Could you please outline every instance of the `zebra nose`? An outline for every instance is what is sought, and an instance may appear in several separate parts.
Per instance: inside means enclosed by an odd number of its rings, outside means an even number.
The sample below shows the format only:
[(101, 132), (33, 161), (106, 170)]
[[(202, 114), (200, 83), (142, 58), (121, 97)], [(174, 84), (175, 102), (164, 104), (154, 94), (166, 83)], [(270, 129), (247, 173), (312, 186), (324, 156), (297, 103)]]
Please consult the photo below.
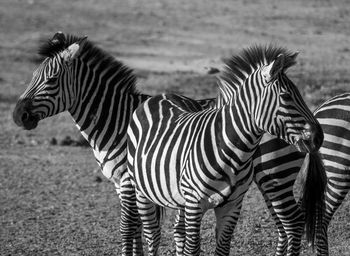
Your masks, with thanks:
[(306, 123), (303, 128), (302, 135), (302, 139), (305, 140), (310, 140), (313, 135), (314, 131), (314, 129), (312, 125), (308, 123)]
[(28, 106), (30, 105), (30, 101), (27, 99), (23, 99), (25, 100), (19, 100), (17, 103), (13, 112), (13, 119), (15, 123), (19, 126), (23, 126), (30, 118), (30, 114), (28, 110)]
[(307, 123), (304, 125), (304, 129), (302, 133), (302, 139), (308, 141), (310, 141), (312, 144), (312, 149), (313, 151), (317, 151), (321, 146), (323, 142), (323, 138), (324, 138), (322, 129), (320, 125), (318, 124)]
[(324, 134), (322, 128), (320, 124), (316, 124), (314, 130), (315, 130), (314, 134), (313, 141), (314, 144), (317, 149), (317, 150), (322, 146), (324, 138)]
[(21, 116), (21, 120), (23, 124), (24, 123), (29, 120), (29, 116), (30, 116), (28, 112), (26, 111), (24, 111)]

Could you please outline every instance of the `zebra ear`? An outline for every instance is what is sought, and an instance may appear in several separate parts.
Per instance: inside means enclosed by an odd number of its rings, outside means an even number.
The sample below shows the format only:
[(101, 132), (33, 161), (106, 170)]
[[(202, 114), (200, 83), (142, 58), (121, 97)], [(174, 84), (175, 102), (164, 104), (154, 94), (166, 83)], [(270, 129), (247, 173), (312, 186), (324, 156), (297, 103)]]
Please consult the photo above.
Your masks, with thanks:
[(61, 54), (61, 56), (66, 62), (70, 62), (79, 56), (80, 52), (81, 52), (82, 44), (87, 38), (87, 36), (84, 36), (76, 42), (67, 47)]
[(285, 70), (292, 66), (296, 64), (296, 59), (299, 54), (299, 52), (294, 52), (294, 53), (290, 55), (287, 59), (286, 61), (285, 59), (284, 70)]
[(296, 59), (299, 54), (299, 51), (297, 51), (293, 53), (290, 57), (295, 63), (296, 61)]
[(51, 42), (54, 43), (64, 42), (63, 43), (66, 41), (65, 36), (61, 31), (59, 31), (52, 37)]
[(263, 74), (268, 82), (274, 79), (284, 68), (284, 66), (285, 58), (283, 54), (279, 54), (276, 59), (263, 69)]

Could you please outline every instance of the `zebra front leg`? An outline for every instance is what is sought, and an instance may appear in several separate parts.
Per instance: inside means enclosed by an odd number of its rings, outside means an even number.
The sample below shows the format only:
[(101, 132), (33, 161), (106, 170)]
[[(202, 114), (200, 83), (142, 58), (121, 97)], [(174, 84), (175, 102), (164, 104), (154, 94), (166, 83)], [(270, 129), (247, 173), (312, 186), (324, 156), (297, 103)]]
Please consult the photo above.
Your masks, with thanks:
[(137, 227), (134, 238), (133, 239), (133, 256), (144, 256), (143, 248), (142, 235), (142, 223), (140, 218), (137, 224)]
[(137, 205), (139, 214), (143, 225), (144, 235), (148, 244), (148, 256), (154, 256), (158, 255), (158, 250), (160, 242), (161, 232), (160, 226), (161, 212), (162, 211), (161, 207), (156, 205), (148, 199), (140, 192), (138, 190), (137, 195)]
[(214, 209), (216, 218), (216, 243), (215, 256), (225, 256), (229, 255), (232, 236), (234, 230), (239, 217), (242, 204), (242, 198), (239, 203), (228, 202)]
[[(144, 255), (143, 251), (142, 234), (142, 224), (141, 219), (139, 219), (137, 225), (136, 231), (133, 240), (133, 247), (132, 251), (133, 251), (132, 255), (135, 256), (142, 256)], [(116, 189), (117, 195), (119, 196), (121, 204), (122, 207), (124, 205), (123, 201), (120, 196), (120, 180), (117, 178), (113, 177), (110, 179), (114, 182)], [(124, 179), (124, 192), (129, 191), (133, 189), (132, 185), (128, 181)], [(126, 213), (122, 213), (123, 217)], [(124, 222), (123, 225), (125, 225)]]
[(142, 220), (140, 220), (136, 203), (136, 197), (134, 188), (131, 182), (130, 177), (126, 171), (121, 177), (120, 184), (120, 192), (119, 196), (120, 198), (121, 212), (120, 225), (120, 229), (122, 240), (122, 256), (139, 255), (143, 255), (142, 241), (140, 238), (141, 234), (137, 232), (141, 232), (140, 224)]
[(200, 229), (202, 218), (204, 213), (200, 203), (191, 195), (187, 195), (186, 198), (184, 219), (185, 221), (185, 235), (184, 254), (182, 255), (189, 256), (198, 256), (200, 253)]
[(183, 254), (185, 239), (185, 234), (186, 236), (185, 229), (185, 214), (184, 210), (178, 210), (177, 214), (175, 218), (174, 231), (174, 238), (176, 246), (176, 255), (178, 256), (182, 256)]

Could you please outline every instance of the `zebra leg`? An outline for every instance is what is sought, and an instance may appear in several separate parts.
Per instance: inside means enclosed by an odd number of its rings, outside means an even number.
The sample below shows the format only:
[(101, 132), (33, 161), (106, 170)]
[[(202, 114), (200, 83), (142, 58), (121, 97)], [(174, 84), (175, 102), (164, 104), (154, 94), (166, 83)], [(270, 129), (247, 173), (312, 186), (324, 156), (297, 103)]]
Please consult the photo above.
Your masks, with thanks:
[[(134, 188), (131, 182), (129, 174), (125, 171), (121, 178), (120, 183), (120, 201), (121, 209), (120, 228), (122, 240), (122, 256), (137, 255), (143, 255), (142, 244), (142, 240), (137, 237), (142, 236), (138, 233), (141, 233), (140, 224), (140, 220), (136, 203), (136, 197)], [(139, 243), (134, 245), (134, 241), (135, 242)]]
[(215, 256), (224, 256), (229, 255), (232, 236), (234, 230), (238, 220), (242, 206), (242, 202), (245, 192), (239, 198), (233, 201), (228, 202), (218, 207), (214, 208), (216, 219), (216, 243)]
[(288, 239), (287, 254), (289, 256), (294, 256), (300, 255), (301, 245), (301, 240), (304, 230), (304, 215), (294, 198), (293, 192), (292, 190), (283, 194), (282, 200), (278, 198), (271, 198), (273, 208), (284, 229)]
[(277, 215), (268, 196), (257, 181), (255, 181), (258, 188), (262, 194), (266, 203), (267, 207), (269, 210), (272, 217), (277, 228), (278, 234), (278, 241), (276, 249), (275, 256), (281, 256), (286, 255), (288, 242), (287, 235), (281, 221), (280, 220)]
[(137, 192), (137, 203), (138, 211), (140, 215), (141, 219), (143, 225), (144, 235), (148, 244), (148, 256), (154, 256), (158, 255), (158, 250), (160, 242), (161, 233), (160, 226), (160, 219), (158, 209), (156, 205), (144, 196), (141, 192)]
[(347, 194), (350, 189), (350, 177), (342, 177), (342, 179), (337, 179), (329, 178), (327, 182), (326, 193), (325, 197), (326, 203), (326, 210), (325, 217), (322, 222), (322, 227), (316, 235), (316, 240), (317, 256), (324, 256), (329, 255), (328, 244), (328, 237), (327, 233), (329, 224), (332, 218), (336, 211), (342, 203)]
[(271, 214), (278, 229), (279, 236), (275, 256), (287, 255), (290, 256), (300, 254), (301, 244), (301, 240), (304, 229), (304, 215), (294, 197), (293, 190), (293, 186), (283, 183), (284, 182), (274, 179), (274, 185), (266, 183), (263, 184), (256, 181), (257, 186), (263, 195)]
[(143, 248), (142, 235), (142, 223), (140, 218), (137, 224), (137, 227), (134, 238), (133, 239), (133, 256), (144, 256)]
[(184, 220), (185, 220), (185, 228), (186, 236), (185, 234), (184, 255), (187, 256), (198, 256), (200, 253), (200, 228), (203, 215), (203, 210), (199, 202), (194, 198), (188, 195), (186, 197)]
[[(132, 251), (133, 251), (132, 255), (135, 256), (142, 256), (144, 255), (143, 251), (142, 240), (142, 223), (140, 219), (139, 220), (137, 224), (137, 229), (135, 233), (135, 235), (133, 239), (133, 247)], [(114, 183), (116, 188), (117, 195), (119, 196), (120, 200), (121, 203), (122, 201), (120, 195), (120, 179), (112, 176), (111, 181), (115, 182)], [(124, 191), (127, 191), (127, 190), (125, 190), (125, 186), (131, 186), (131, 184), (124, 180)], [(129, 190), (133, 189), (133, 187), (128, 188), (128, 190)]]
[(185, 240), (185, 214), (184, 210), (178, 210), (178, 212), (175, 218), (174, 231), (174, 238), (176, 246), (176, 255), (179, 256), (183, 255), (183, 252)]

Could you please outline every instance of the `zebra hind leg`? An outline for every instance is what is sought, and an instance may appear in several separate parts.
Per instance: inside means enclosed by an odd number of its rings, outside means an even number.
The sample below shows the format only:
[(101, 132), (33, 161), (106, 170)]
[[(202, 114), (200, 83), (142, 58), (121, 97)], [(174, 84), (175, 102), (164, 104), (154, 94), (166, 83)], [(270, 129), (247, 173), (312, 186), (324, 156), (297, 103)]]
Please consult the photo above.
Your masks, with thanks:
[[(271, 204), (276, 216), (278, 219), (278, 224), (282, 225), (283, 230), (287, 237), (287, 246), (286, 251), (288, 256), (300, 255), (301, 245), (301, 241), (304, 230), (304, 215), (299, 206), (295, 200), (293, 192), (293, 188), (294, 187), (290, 186), (289, 191), (287, 191), (277, 187), (276, 190), (283, 191), (283, 197), (273, 196), (273, 192), (270, 196), (268, 192), (267, 194), (268, 200), (272, 200)], [(286, 255), (284, 254), (279, 254), (279, 249), (283, 249), (279, 245), (277, 248), (276, 255)], [(283, 241), (286, 242), (286, 240)]]
[(154, 256), (158, 255), (158, 250), (160, 242), (161, 234), (160, 222), (162, 215), (162, 211), (161, 207), (156, 205), (148, 199), (141, 193), (137, 191), (137, 205), (140, 216), (143, 226), (144, 235), (148, 244), (148, 256)]
[(273, 207), (268, 195), (264, 192), (260, 183), (256, 181), (256, 184), (258, 188), (261, 192), (263, 196), (267, 206), (273, 219), (278, 231), (278, 241), (276, 249), (275, 256), (281, 256), (286, 255), (287, 251), (288, 242), (287, 235), (284, 228)]
[[(328, 242), (328, 227), (331, 220), (333, 216), (342, 203), (350, 189), (350, 178), (347, 172), (341, 179), (335, 179), (331, 177), (327, 180), (327, 184), (325, 196), (326, 206), (325, 213), (325, 217), (322, 223), (322, 227), (318, 229), (316, 236), (316, 248), (318, 256), (325, 256), (329, 255)], [(349, 172), (349, 170), (346, 171)]]
[(290, 207), (282, 206), (287, 208), (286, 209), (278, 208), (278, 211), (281, 211), (281, 214), (277, 213), (281, 221), (285, 231), (287, 235), (288, 242), (287, 251), (287, 256), (296, 256), (300, 255), (301, 245), (301, 241), (304, 230), (304, 215), (296, 203)]
[(184, 210), (178, 210), (178, 212), (175, 218), (174, 231), (174, 238), (176, 246), (176, 255), (179, 256), (183, 255), (184, 246), (185, 240), (185, 214)]

